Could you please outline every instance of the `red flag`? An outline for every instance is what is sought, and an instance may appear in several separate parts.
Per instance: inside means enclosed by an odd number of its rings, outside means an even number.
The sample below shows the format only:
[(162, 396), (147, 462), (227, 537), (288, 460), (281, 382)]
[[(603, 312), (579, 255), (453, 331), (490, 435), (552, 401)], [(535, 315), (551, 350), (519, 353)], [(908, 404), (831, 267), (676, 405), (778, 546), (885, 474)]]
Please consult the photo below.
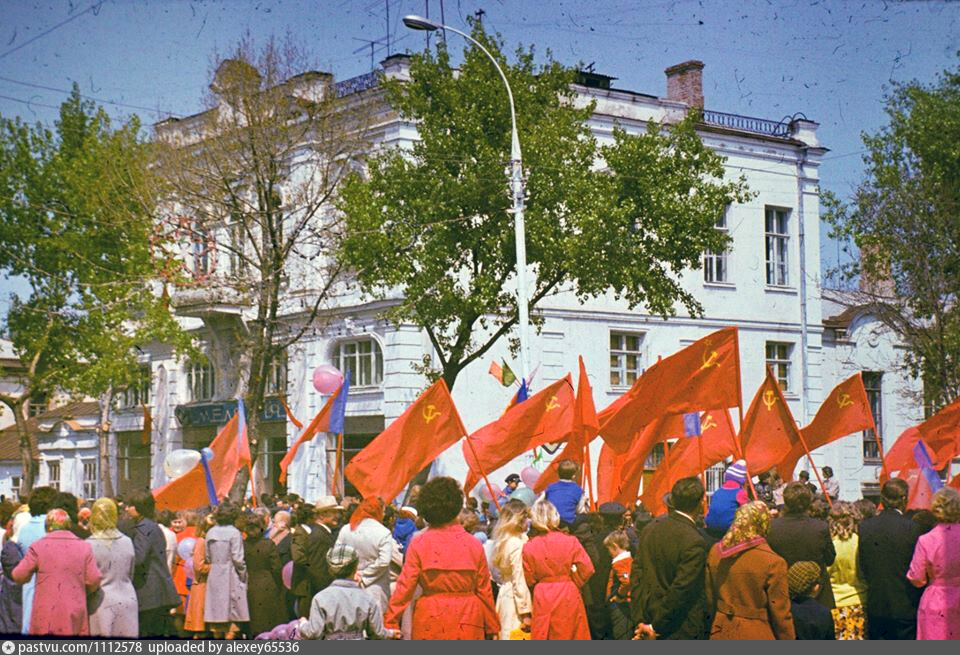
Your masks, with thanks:
[(446, 383), (441, 379), (427, 389), (397, 418), (379, 435), (349, 462), (344, 473), (365, 498), (377, 496), (388, 502), (397, 496), (416, 474), (467, 433), (448, 390)]
[[(227, 496), (239, 470), (250, 464), (250, 454), (245, 422), (241, 420), (242, 413), (239, 409), (209, 445), (214, 454), (209, 466), (217, 498), (221, 499)], [(192, 470), (153, 491), (157, 509), (175, 511), (193, 509), (209, 506), (210, 502), (202, 464), (197, 464)]]
[(941, 469), (960, 452), (960, 399), (943, 408), (925, 421), (904, 431), (893, 444), (884, 459), (884, 471), (881, 477), (881, 481), (887, 480), (892, 472), (909, 470), (916, 466), (913, 450), (917, 442), (922, 439), (927, 448), (935, 469)]
[(712, 410), (701, 415), (701, 437), (681, 438), (668, 452), (655, 473), (645, 483), (642, 498), (643, 505), (652, 515), (658, 515), (667, 510), (663, 502), (663, 497), (677, 481), (683, 478), (698, 475), (701, 471), (700, 446), (703, 451), (702, 462), (704, 467), (708, 468), (730, 457), (738, 455), (738, 446), (729, 413), (725, 410)]
[[(807, 446), (811, 451), (855, 432), (875, 428), (874, 419), (862, 380), (862, 374), (858, 373), (836, 386), (820, 407), (814, 419), (800, 431)], [(777, 466), (778, 472), (784, 480), (790, 481), (797, 464), (805, 455), (802, 443), (795, 443), (791, 450)]]
[(591, 389), (582, 356), (579, 356), (579, 375), (573, 422), (573, 431), (564, 448), (539, 477), (534, 487), (535, 493), (540, 494), (551, 484), (559, 479), (557, 473), (557, 468), (560, 462), (566, 460), (574, 461), (581, 469), (584, 462), (584, 450), (599, 432), (599, 423)]
[(759, 389), (749, 408), (740, 431), (740, 444), (750, 471), (757, 474), (763, 472), (780, 463), (796, 445), (802, 448), (800, 433), (773, 373), (768, 366), (765, 380)]
[(897, 477), (902, 479), (907, 482), (909, 489), (907, 509), (912, 510), (930, 509), (934, 493), (928, 481), (920, 469), (916, 468), (902, 470)]
[(619, 493), (621, 472), (624, 463), (628, 457), (630, 453), (618, 454), (605, 443), (601, 447), (597, 468), (597, 502), (601, 504), (613, 501)]
[(738, 332), (736, 327), (728, 327), (713, 333), (654, 365), (640, 377), (629, 391), (600, 414), (601, 434), (605, 442), (618, 453), (626, 452), (631, 446), (634, 435), (663, 415), (697, 411), (706, 408), (725, 408), (738, 405), (740, 397), (740, 383), (738, 354)]
[(481, 472), (492, 472), (528, 450), (546, 443), (568, 441), (574, 428), (574, 396), (571, 376), (569, 374), (531, 397), (509, 408), (501, 418), (486, 425), (469, 436), (463, 446), (463, 453), (470, 470), (464, 485), (467, 494), (481, 478)]
[[(311, 441), (319, 432), (330, 432), (330, 421), (335, 400), (343, 389), (342, 384), (333, 394), (299, 437), (279, 463), (280, 473), (278, 480), (282, 485), (286, 483), (288, 468), (293, 461), (301, 445)], [(287, 409), (289, 418), (294, 418)]]

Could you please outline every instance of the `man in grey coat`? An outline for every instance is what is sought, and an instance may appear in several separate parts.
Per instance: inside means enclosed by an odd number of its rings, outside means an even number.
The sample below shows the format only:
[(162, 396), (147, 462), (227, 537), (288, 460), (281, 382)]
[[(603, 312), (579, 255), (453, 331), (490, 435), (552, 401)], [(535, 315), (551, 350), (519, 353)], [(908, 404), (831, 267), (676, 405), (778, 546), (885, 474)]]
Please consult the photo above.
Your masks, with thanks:
[(158, 525), (153, 519), (155, 512), (155, 499), (148, 490), (134, 493), (126, 499), (126, 512), (134, 524), (128, 528), (127, 534), (133, 542), (135, 558), (134, 582), (139, 608), (139, 627), (140, 637), (173, 637), (170, 610), (181, 603), (166, 561), (166, 540)]

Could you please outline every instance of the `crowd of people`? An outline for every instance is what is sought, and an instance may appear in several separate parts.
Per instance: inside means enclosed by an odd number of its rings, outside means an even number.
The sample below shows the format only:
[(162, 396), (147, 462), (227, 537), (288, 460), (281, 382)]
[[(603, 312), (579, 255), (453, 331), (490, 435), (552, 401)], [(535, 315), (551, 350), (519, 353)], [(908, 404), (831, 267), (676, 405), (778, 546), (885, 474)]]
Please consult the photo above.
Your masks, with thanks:
[(322, 497), (309, 503), (293, 494), (240, 504), (226, 500), (204, 511), (157, 512), (149, 491), (88, 502), (46, 486), (35, 489), (24, 506), (0, 502), (0, 520), (5, 528), (0, 563), (0, 631), (7, 635), (267, 639), (960, 639), (960, 493), (947, 487), (934, 494), (931, 510), (907, 512), (908, 485), (895, 478), (881, 488), (881, 508), (865, 498), (851, 503), (818, 494), (806, 480), (784, 484), (773, 474), (750, 487), (745, 461), (728, 466), (722, 486), (707, 500), (699, 478), (677, 480), (665, 500), (669, 511), (654, 519), (642, 507), (605, 503), (593, 511), (576, 479), (578, 468), (573, 462), (561, 462), (558, 479), (538, 499), (511, 474), (503, 495), (492, 503), (465, 496), (457, 481), (443, 476), (413, 488), (400, 508), (376, 498)]

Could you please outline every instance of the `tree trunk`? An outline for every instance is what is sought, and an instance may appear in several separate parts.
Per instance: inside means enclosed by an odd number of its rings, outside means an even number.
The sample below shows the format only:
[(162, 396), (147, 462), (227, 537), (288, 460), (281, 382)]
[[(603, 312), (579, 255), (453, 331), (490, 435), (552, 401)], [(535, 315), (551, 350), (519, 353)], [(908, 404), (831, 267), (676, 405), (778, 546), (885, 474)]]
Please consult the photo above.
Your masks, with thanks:
[(24, 411), (27, 405), (28, 397), (21, 397), (10, 406), (13, 411), (19, 439), (19, 447), (22, 471), (20, 494), (20, 498), (24, 499), (32, 491), (34, 482), (34, 464), (29, 432), (27, 426), (27, 421)]
[(97, 430), (98, 438), (99, 463), (101, 486), (101, 496), (113, 498), (114, 494), (109, 443), (111, 410), (113, 398), (113, 388), (111, 384), (99, 398), (99, 418)]

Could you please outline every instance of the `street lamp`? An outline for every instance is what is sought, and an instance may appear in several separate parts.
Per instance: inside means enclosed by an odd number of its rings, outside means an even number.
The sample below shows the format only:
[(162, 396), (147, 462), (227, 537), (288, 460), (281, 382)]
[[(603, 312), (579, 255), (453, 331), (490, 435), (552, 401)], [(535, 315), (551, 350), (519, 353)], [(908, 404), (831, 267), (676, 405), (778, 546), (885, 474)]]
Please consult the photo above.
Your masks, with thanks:
[(517, 280), (518, 332), (520, 344), (520, 370), (522, 379), (529, 383), (529, 317), (524, 212), (524, 186), (520, 145), (518, 135), (514, 102), (511, 88), (503, 71), (494, 57), (483, 45), (466, 33), (438, 22), (416, 15), (408, 15), (401, 20), (410, 29), (425, 31), (448, 30), (460, 35), (477, 46), (491, 61), (499, 74), (506, 88), (509, 101), (512, 129), (511, 139), (510, 180), (515, 230), (515, 241), (517, 257)]

